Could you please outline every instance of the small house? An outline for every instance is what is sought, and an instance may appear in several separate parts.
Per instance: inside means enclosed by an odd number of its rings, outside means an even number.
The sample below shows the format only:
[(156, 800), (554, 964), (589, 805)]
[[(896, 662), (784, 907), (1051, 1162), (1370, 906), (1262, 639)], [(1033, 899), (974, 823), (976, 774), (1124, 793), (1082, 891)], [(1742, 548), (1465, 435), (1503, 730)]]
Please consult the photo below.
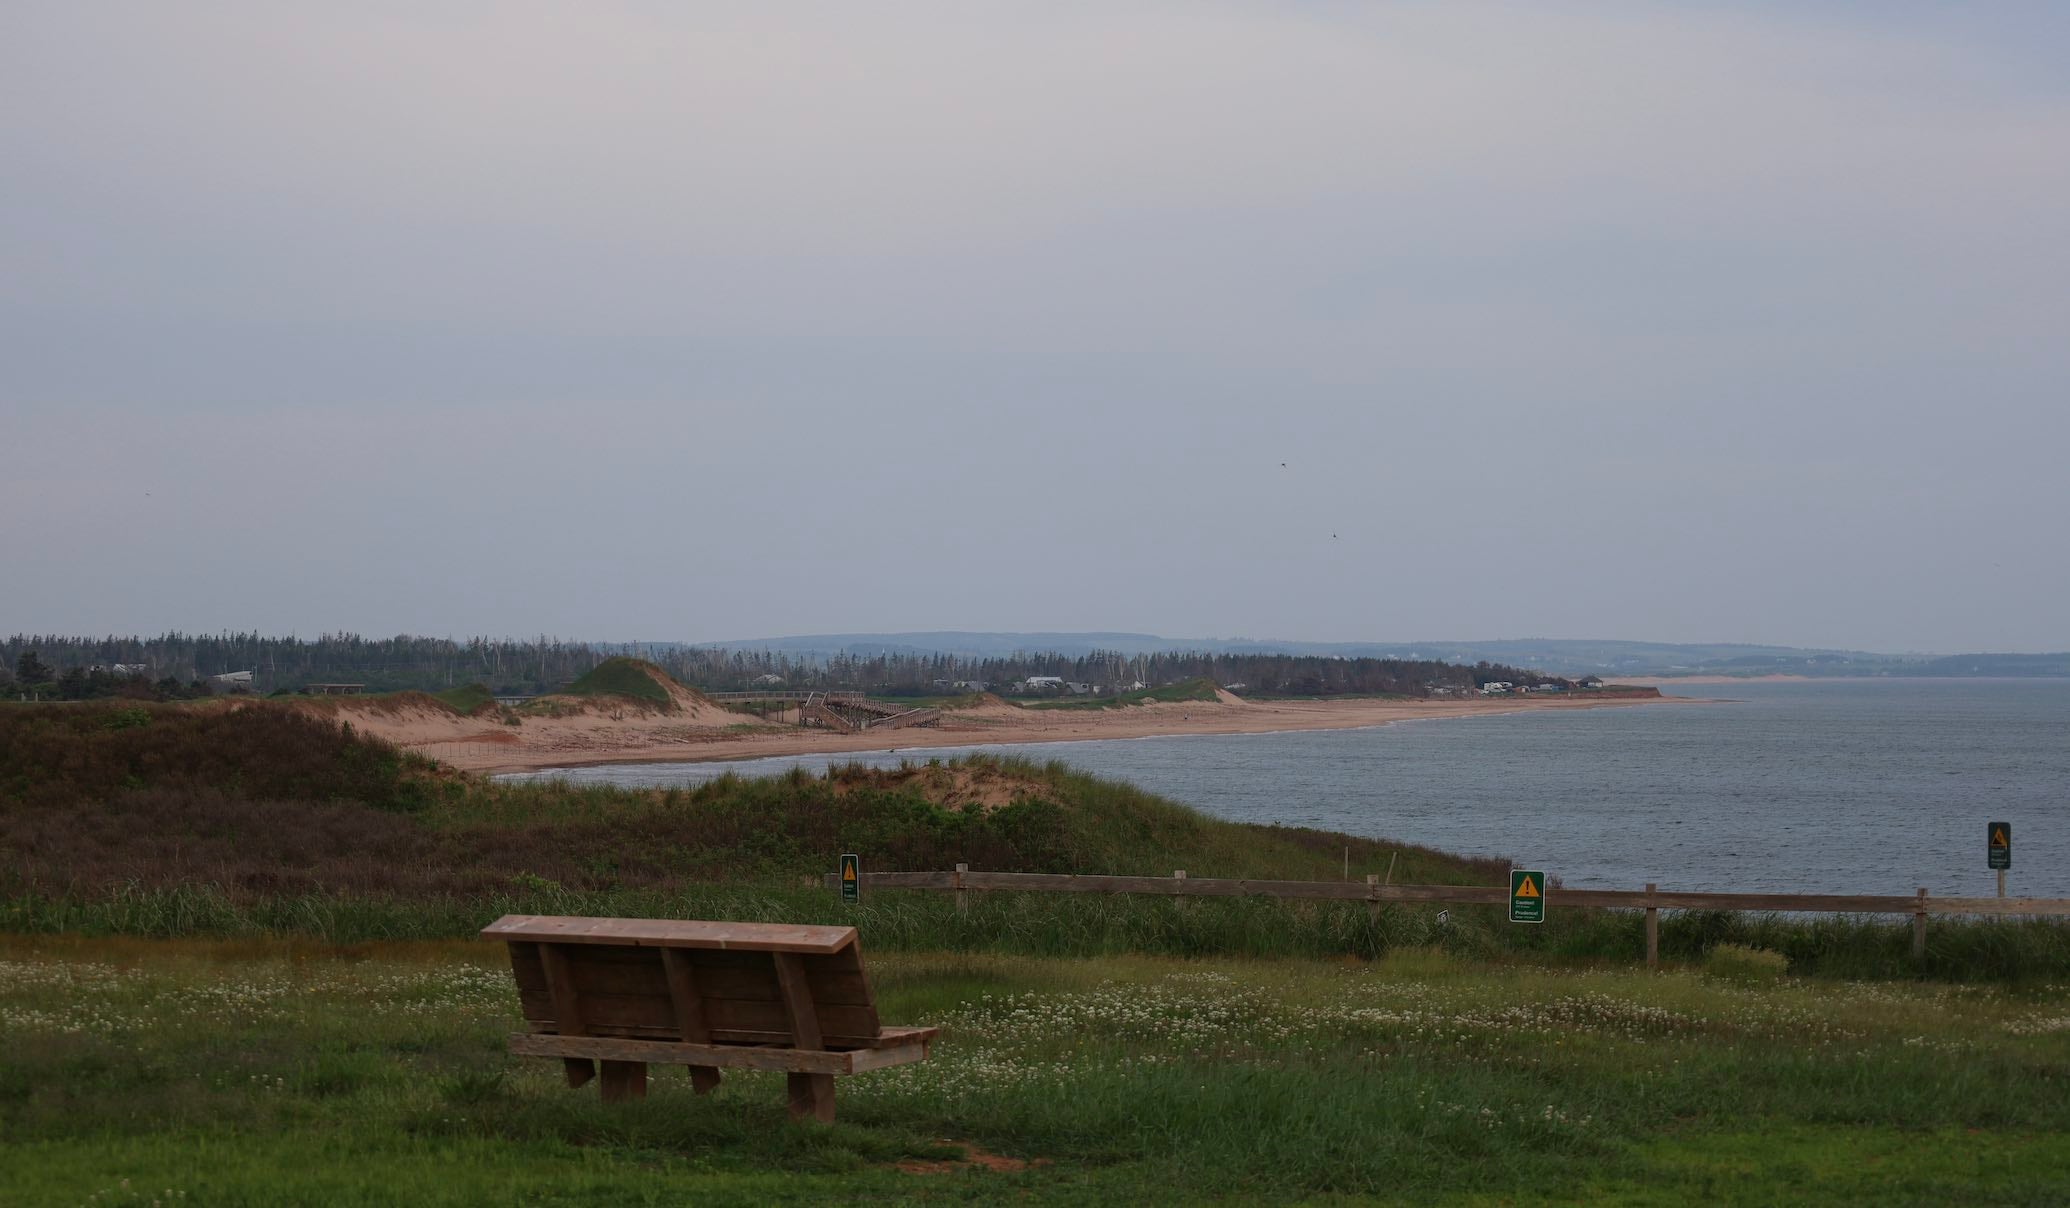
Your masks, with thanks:
[(250, 670), (224, 673), (210, 676), (207, 681), (211, 690), (222, 692), (249, 692), (253, 690), (255, 673)]

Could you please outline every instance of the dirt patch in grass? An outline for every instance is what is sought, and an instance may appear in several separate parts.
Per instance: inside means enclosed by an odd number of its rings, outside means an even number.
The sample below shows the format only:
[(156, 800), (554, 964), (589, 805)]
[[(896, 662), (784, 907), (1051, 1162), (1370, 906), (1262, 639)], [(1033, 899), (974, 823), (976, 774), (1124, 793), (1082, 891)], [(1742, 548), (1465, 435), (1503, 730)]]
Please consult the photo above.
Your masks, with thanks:
[(1050, 786), (1040, 780), (991, 766), (963, 764), (931, 764), (890, 769), (877, 769), (854, 765), (833, 771), (833, 791), (839, 796), (862, 790), (884, 791), (905, 789), (918, 792), (929, 801), (953, 813), (975, 810), (986, 815), (1020, 800), (1049, 798), (1054, 795)]
[(1051, 1165), (1048, 1159), (1025, 1160), (992, 1153), (973, 1143), (944, 1140), (939, 1144), (962, 1150), (962, 1157), (954, 1159), (912, 1159), (897, 1162), (894, 1167), (903, 1173), (925, 1176), (951, 1174), (962, 1170), (974, 1168), (996, 1173), (1013, 1173)]

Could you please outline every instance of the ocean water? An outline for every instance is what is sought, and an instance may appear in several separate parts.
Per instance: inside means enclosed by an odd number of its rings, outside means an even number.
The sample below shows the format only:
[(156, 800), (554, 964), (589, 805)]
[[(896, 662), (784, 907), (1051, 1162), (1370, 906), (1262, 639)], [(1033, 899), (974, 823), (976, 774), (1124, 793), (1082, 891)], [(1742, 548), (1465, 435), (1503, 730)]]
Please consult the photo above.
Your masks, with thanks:
[(790, 757), (721, 763), (612, 765), (537, 773), (576, 781), (637, 785), (692, 785), (731, 769), (752, 776), (857, 759), (880, 765), (986, 749), (1061, 760), (1101, 776), (1121, 779), (1232, 820), (1312, 826), (1461, 852), (1506, 857), (1580, 887), (1760, 892), (1993, 894), (1996, 875), (1986, 867), (1986, 822), (2010, 821), (2014, 848), (2009, 894), (2070, 897), (2070, 680), (1890, 680), (1684, 685), (1667, 692), (1714, 701), (1407, 722), (1361, 730), (938, 748), (888, 755)]

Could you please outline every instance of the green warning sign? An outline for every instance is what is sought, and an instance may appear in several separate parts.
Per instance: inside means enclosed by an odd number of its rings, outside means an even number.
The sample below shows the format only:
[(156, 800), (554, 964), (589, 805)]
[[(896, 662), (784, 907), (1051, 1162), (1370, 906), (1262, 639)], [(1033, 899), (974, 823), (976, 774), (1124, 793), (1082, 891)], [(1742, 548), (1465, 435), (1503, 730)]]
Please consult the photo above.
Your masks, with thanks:
[(2010, 824), (2001, 820), (1988, 823), (1987, 846), (1988, 869), (2010, 869), (2011, 863)]
[(860, 882), (859, 877), (859, 856), (855, 854), (843, 854), (840, 858), (840, 873), (839, 877), (841, 898), (844, 903), (854, 904), (859, 901)]
[(1510, 922), (1515, 923), (1542, 923), (1544, 918), (1544, 898), (1545, 876), (1543, 871), (1512, 869), (1510, 876)]

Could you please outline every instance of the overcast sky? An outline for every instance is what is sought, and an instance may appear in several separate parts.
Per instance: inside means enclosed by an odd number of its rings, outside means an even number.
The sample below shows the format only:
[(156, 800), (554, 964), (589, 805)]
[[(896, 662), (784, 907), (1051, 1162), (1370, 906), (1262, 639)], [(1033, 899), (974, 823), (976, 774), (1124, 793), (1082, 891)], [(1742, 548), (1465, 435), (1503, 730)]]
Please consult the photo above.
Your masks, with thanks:
[(1532, 636), (1751, 641), (1896, 650), (2070, 648), (2070, 24), (2064, 6), (1864, 4), (839, 4), (10, 3), (0, 13), (0, 631), (237, 630), (684, 639), (892, 629), (1124, 629), (1173, 635), (1395, 640)]

